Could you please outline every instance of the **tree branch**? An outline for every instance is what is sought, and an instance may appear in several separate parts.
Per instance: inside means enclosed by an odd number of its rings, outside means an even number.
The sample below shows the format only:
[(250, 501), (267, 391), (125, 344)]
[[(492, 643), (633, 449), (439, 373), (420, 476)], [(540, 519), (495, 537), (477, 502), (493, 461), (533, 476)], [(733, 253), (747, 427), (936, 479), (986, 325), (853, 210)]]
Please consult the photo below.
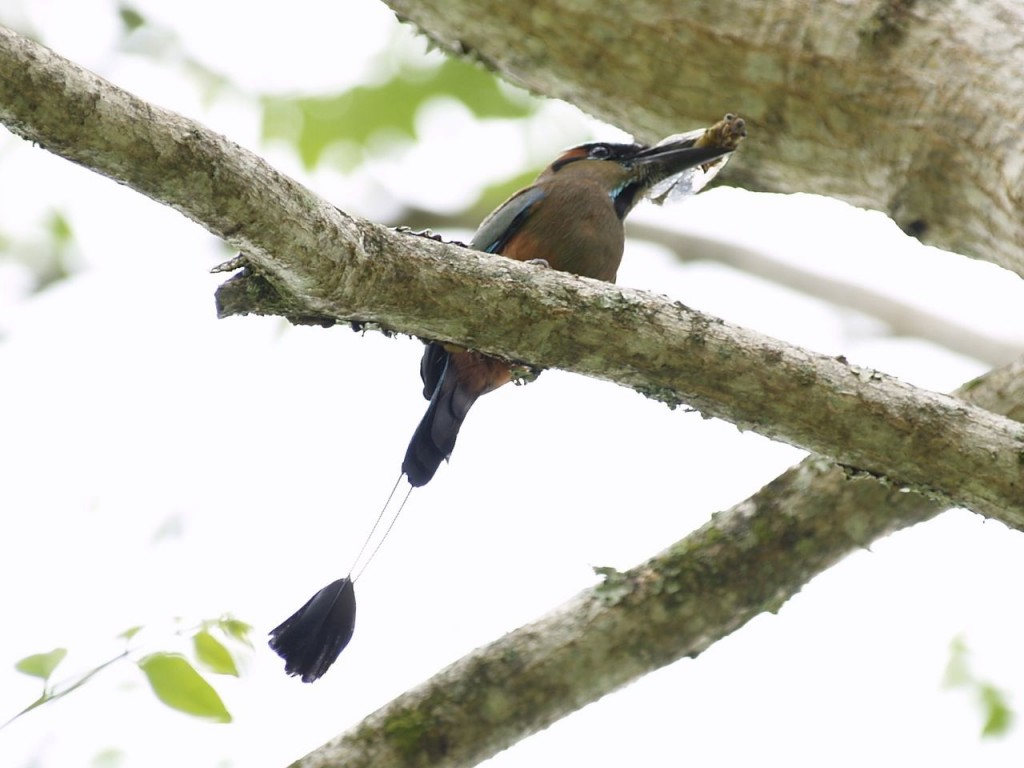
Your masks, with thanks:
[(741, 163), (732, 163), (724, 174), (745, 188), (784, 192), (815, 192), (888, 213), (904, 231), (930, 244), (990, 261), (1024, 275), (1024, 132), (1024, 14), (1016, 0), (934, 3), (877, 0), (869, 3), (809, 3), (799, 0), (760, 3), (749, 0), (721, 0), (711, 3), (536, 0), (527, 5), (499, 0), (388, 0), (388, 4), (448, 50), (471, 54), (530, 90), (562, 99), (650, 140), (705, 122), (727, 109), (741, 113), (753, 130)]
[[(330, 741), (294, 764), (293, 768), (409, 768), (417, 765), (444, 768), (474, 765), (583, 706), (652, 671), (684, 657), (694, 657), (762, 612), (775, 612), (807, 582), (849, 554), (890, 533), (933, 517), (945, 508), (916, 494), (905, 494), (868, 478), (849, 480), (841, 470), (812, 456), (733, 508), (717, 514), (701, 528), (642, 565), (624, 573), (614, 573), (543, 618), (467, 655), (418, 687), (393, 700), (346, 733)], [(964, 385), (956, 394), (995, 411), (1024, 418), (1024, 360)]]
[(1024, 432), (1019, 425), (951, 397), (920, 390), (885, 375), (803, 350), (690, 310), (667, 299), (402, 234), (344, 214), (252, 154), (198, 124), (144, 102), (12, 32), (0, 28), (0, 119), (21, 136), (170, 205), (244, 251), (263, 283), (276, 291), (275, 311), (304, 317), (375, 322), (387, 329), (453, 342), (539, 367), (556, 367), (614, 381), (673, 404), (686, 403), (701, 411), (925, 493), (937, 495), (1017, 527), (1024, 526)]
[[(1017, 342), (981, 333), (873, 290), (794, 266), (749, 247), (633, 220), (626, 222), (627, 238), (654, 243), (669, 251), (681, 262), (709, 261), (721, 264), (824, 301), (874, 318), (886, 324), (893, 335), (920, 338), (994, 367), (1004, 365), (1016, 359), (1024, 348), (1024, 335)], [(406, 208), (392, 219), (415, 229), (473, 229), (486, 212), (464, 212), (444, 215), (417, 208)]]
[[(171, 112), (147, 104), (8, 31), (0, 29), (0, 119), (17, 133), (181, 211), (247, 253), (250, 269), (230, 283), (238, 310), (264, 309), (308, 320), (363, 320), (421, 336), (455, 341), (504, 356), (608, 378), (794, 442), (863, 469), (940, 493), (1019, 527), (1024, 520), (1021, 464), (1024, 448), (1022, 427), (959, 400), (916, 390), (895, 380), (758, 336), (657, 297), (545, 271), (394, 232), (345, 215), (229, 141)], [(762, 610), (775, 610), (809, 578), (872, 539), (935, 514), (942, 505), (863, 477), (855, 479), (812, 458), (650, 562), (584, 593), (560, 611), (468, 657), (304, 760), (301, 765), (454, 765), (479, 760), (647, 671), (703, 650)], [(961, 392), (966, 399), (1015, 390), (1015, 416), (1024, 413), (1020, 365)]]

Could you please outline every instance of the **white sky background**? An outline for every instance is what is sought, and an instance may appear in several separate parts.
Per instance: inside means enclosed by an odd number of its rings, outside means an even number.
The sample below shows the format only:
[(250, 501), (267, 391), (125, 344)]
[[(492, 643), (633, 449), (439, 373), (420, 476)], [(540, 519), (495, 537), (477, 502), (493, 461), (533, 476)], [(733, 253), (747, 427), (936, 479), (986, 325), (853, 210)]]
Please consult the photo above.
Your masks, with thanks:
[[(263, 635), (328, 581), (343, 575), (398, 471), (406, 444), (423, 411), (416, 341), (290, 326), (278, 319), (214, 319), (212, 265), (231, 255), (216, 240), (175, 212), (5, 134), (0, 137), (0, 232), (29, 238), (54, 207), (68, 214), (75, 232), (80, 272), (33, 297), (20, 270), (0, 262), (0, 702), (0, 722), (37, 696), (37, 682), (12, 671), (16, 659), (61, 645), (71, 649), (64, 674), (96, 665), (118, 648), (109, 638), (131, 625), (146, 624), (153, 649), (174, 647), (172, 617), (193, 621), (229, 612), (255, 625), (257, 646), (240, 681), (215, 679), (236, 721), (226, 727), (204, 724), (160, 706), (131, 664), (109, 670), (84, 688), (0, 731), (0, 766), (283, 766), (471, 649), (542, 614), (596, 581), (591, 566), (630, 567), (756, 490), (802, 456), (792, 448), (655, 403), (623, 388), (551, 371), (527, 387), (507, 387), (479, 401), (462, 432), (452, 461), (412, 502), (360, 588), (356, 638), (324, 679), (310, 687), (286, 676)], [(1011, 691), (1018, 710), (1024, 683), (1017, 585), (1024, 582), (1024, 545), (1019, 534), (960, 510), (880, 542), (813, 581), (776, 616), (761, 616), (693, 661), (683, 661), (604, 700), (492, 760), (491, 766), (748, 763), (769, 757), (796, 766), (880, 764), (1019, 765), (1021, 728), (1001, 740), (980, 741), (980, 714), (965, 692), (940, 688), (952, 638), (964, 633), (976, 673)], [(458, 109), (428, 109), (418, 143), (347, 178), (328, 168), (306, 175), (288, 147), (259, 145), (257, 110), (238, 94), (206, 104), (180, 69), (114, 50), (118, 28), (113, 4), (100, 0), (0, 2), (0, 23), (31, 23), (53, 49), (154, 102), (192, 116), (256, 151), (349, 211), (380, 220), (392, 210), (391, 196), (451, 209), (470, 201), (480, 187), (588, 137), (620, 139), (622, 135), (554, 104), (526, 129), (501, 121), (478, 123)], [(889, 220), (827, 200), (715, 190), (685, 204), (634, 214), (764, 249), (773, 256), (881, 291), (1000, 337), (1017, 337), (1024, 290), (1020, 279), (986, 264), (925, 249), (902, 236)], [(369, 59), (395, 35), (393, 17), (372, 1), (259, 4), (145, 1), (136, 7), (177, 32), (188, 53), (253, 92), (340, 90), (369, 76)], [(988, 367), (917, 341), (887, 338), (884, 326), (716, 265), (679, 265), (657, 248), (628, 245), (619, 283), (654, 290), (763, 332), (946, 391)], [(708, 121), (732, 107), (709, 104)]]

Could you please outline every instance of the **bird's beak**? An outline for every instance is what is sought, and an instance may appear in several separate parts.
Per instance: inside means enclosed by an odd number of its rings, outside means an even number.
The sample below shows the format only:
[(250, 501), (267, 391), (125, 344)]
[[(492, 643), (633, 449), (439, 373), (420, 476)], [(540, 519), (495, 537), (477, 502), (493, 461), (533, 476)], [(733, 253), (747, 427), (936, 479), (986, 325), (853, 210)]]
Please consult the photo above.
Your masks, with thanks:
[(733, 151), (734, 147), (702, 146), (694, 146), (694, 139), (682, 139), (656, 145), (640, 152), (633, 160), (634, 167), (641, 173), (648, 184), (653, 186), (659, 182), (689, 170), (709, 163)]
[(659, 205), (669, 199), (696, 193), (715, 177), (724, 166), (729, 156), (747, 135), (745, 120), (731, 113), (710, 127), (668, 137), (652, 147), (638, 153), (634, 163), (644, 177), (647, 197)]

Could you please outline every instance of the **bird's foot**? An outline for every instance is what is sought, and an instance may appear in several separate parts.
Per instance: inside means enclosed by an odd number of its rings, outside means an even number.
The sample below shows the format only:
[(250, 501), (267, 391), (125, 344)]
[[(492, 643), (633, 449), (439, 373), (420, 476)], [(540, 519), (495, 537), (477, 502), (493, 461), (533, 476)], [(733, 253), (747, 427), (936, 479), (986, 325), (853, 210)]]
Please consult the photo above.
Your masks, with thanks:
[(460, 246), (466, 248), (470, 247), (466, 244), (457, 240), (445, 240), (443, 236), (429, 229), (415, 230), (407, 226), (398, 226), (393, 229), (399, 233), (422, 237), (443, 243)]
[(514, 363), (510, 365), (510, 374), (512, 382), (517, 386), (527, 384), (535, 380), (539, 376), (543, 369), (522, 363)]
[(394, 228), (396, 232), (404, 234), (410, 234), (415, 236), (428, 238), (439, 242), (443, 242), (443, 238), (440, 234), (434, 233), (431, 229), (414, 230), (410, 227), (406, 226), (398, 226)]

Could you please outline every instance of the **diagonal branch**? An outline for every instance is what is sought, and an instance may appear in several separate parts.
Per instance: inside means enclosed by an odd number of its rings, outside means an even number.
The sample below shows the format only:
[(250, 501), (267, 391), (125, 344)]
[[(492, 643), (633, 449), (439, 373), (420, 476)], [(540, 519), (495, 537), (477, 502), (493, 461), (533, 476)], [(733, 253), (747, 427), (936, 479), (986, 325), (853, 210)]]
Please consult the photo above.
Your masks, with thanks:
[[(294, 764), (295, 768), (404, 768), (427, 765), (438, 768), (473, 765), (637, 678), (681, 658), (696, 656), (761, 612), (775, 612), (807, 582), (849, 554), (894, 531), (934, 517), (945, 508), (916, 494), (905, 494), (868, 478), (849, 480), (841, 470), (813, 456), (657, 556), (626, 573), (614, 573), (543, 618), (469, 654), (418, 687), (393, 700), (346, 733), (325, 744)], [(1024, 417), (1024, 360), (965, 385), (957, 394), (998, 412)]]
[[(539, 270), (399, 233), (345, 215), (237, 146), (182, 117), (149, 105), (6, 30), (0, 30), (0, 120), (28, 139), (174, 207), (246, 252), (251, 267), (226, 290), (240, 309), (273, 311), (307, 319), (372, 321), (395, 330), (472, 345), (491, 353), (603, 377), (699, 408), (874, 473), (932, 490), (1019, 527), (1024, 520), (1021, 466), (1024, 444), (1021, 426), (957, 399), (917, 390), (890, 378), (785, 345), (688, 310), (662, 298)], [(579, 597), (563, 610), (500, 641), (442, 673), (439, 685), (417, 689), (306, 760), (305, 765), (416, 764), (456, 765), (480, 759), (653, 668), (701, 651), (760, 611), (775, 609), (813, 575), (879, 535), (935, 514), (942, 505), (866, 478), (855, 479), (812, 458), (654, 560)], [(1019, 367), (1008, 379), (968, 385), (965, 398), (1020, 386)], [(471, 724), (486, 726), (489, 736), (477, 741)]]
[[(834, 305), (874, 318), (887, 325), (892, 335), (919, 338), (993, 366), (1005, 365), (1019, 356), (1024, 348), (1024, 334), (1015, 342), (1012, 336), (996, 338), (870, 289), (799, 267), (734, 242), (727, 242), (632, 219), (626, 222), (627, 237), (656, 244), (669, 251), (681, 262), (709, 261), (721, 264)], [(416, 229), (473, 229), (485, 213), (471, 211), (445, 215), (418, 208), (405, 208), (392, 219)]]
[(197, 123), (144, 102), (12, 32), (0, 28), (0, 120), (22, 136), (173, 207), (244, 251), (257, 273), (245, 272), (234, 285), (274, 292), (274, 311), (305, 317), (373, 322), (392, 330), (458, 343), (538, 367), (555, 367), (611, 380), (676, 404), (681, 403), (860, 470), (967, 507), (1017, 527), (1024, 525), (1024, 430), (1017, 424), (951, 397), (914, 388), (891, 377), (788, 345), (696, 312), (665, 298), (530, 266), (399, 233), (340, 212), (258, 158)]

